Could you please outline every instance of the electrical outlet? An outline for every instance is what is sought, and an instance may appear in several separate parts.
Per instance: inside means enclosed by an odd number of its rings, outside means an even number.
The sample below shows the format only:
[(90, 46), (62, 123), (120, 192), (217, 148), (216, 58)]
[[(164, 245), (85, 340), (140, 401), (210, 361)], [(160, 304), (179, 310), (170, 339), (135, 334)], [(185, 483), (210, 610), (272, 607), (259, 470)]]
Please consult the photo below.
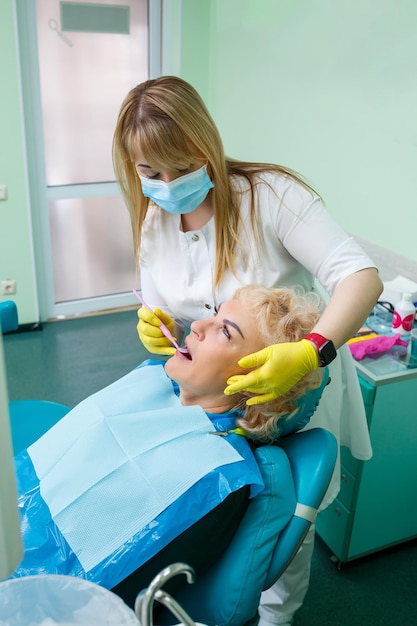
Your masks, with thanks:
[(2, 184), (1, 186), (0, 184), (0, 200), (6, 200), (7, 198), (7, 186)]
[(11, 295), (16, 294), (16, 280), (12, 279), (6, 279), (1, 281), (0, 282), (1, 295)]

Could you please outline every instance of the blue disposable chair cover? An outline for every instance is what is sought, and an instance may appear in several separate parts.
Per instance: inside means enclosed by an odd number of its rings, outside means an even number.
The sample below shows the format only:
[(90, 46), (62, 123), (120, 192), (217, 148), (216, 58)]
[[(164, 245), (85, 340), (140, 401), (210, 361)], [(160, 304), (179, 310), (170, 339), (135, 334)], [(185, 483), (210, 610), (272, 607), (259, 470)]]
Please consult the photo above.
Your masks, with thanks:
[[(228, 430), (236, 425), (233, 414), (209, 416), (199, 407), (183, 407), (163, 369), (145, 366), (134, 370), (121, 379), (82, 402), (32, 446), (21, 451), (15, 458), (20, 509), (24, 534), (25, 557), (13, 574), (15, 578), (36, 573), (56, 573), (79, 576), (111, 589), (166, 545), (225, 499), (229, 493), (249, 484), (254, 496), (264, 487), (260, 471), (246, 440), (238, 435), (230, 435), (230, 440), (207, 436), (213, 430)], [(144, 491), (133, 489), (134, 483), (124, 482), (127, 466), (134, 481), (140, 474), (146, 478), (138, 482), (147, 487), (150, 450), (155, 461), (149, 466), (167, 480), (170, 491), (166, 495), (160, 484), (151, 498), (143, 497)], [(173, 474), (168, 463), (163, 470), (162, 460), (174, 449), (173, 465), (178, 442), (189, 457), (181, 457), (180, 469), (189, 463), (187, 476), (178, 471), (181, 481), (171, 486)], [(91, 424), (98, 424), (98, 434), (115, 457), (101, 468), (105, 474), (98, 474), (99, 448)], [(202, 461), (202, 469), (194, 480), (190, 463), (196, 463), (192, 450), (197, 444), (210, 451)], [(150, 425), (156, 414), (168, 428), (156, 434), (150, 426), (148, 439), (141, 432), (140, 424)], [(146, 410), (136, 405), (145, 392), (144, 383), (148, 384), (146, 391), (148, 396), (160, 391), (155, 406), (145, 402)], [(57, 497), (66, 500), (54, 519), (49, 505)], [(122, 505), (109, 507), (107, 497), (114, 497)], [(70, 513), (69, 519), (57, 519), (62, 510)], [(173, 415), (181, 430), (172, 426)], [(28, 432), (24, 431), (24, 444), (28, 444)], [(128, 436), (135, 434), (135, 448)], [(181, 426), (179, 414), (182, 410), (185, 414)], [(98, 519), (97, 509), (103, 511), (102, 519)], [(96, 531), (103, 518), (102, 532)], [(193, 482), (187, 487), (188, 473)], [(163, 497), (168, 498), (168, 504), (163, 506)], [(57, 476), (53, 473), (61, 461)], [(113, 521), (118, 514), (120, 525)], [(196, 435), (192, 427), (197, 421)], [(115, 467), (122, 468), (118, 476)], [(44, 420), (42, 430), (47, 430)], [(153, 377), (155, 385), (150, 384)]]

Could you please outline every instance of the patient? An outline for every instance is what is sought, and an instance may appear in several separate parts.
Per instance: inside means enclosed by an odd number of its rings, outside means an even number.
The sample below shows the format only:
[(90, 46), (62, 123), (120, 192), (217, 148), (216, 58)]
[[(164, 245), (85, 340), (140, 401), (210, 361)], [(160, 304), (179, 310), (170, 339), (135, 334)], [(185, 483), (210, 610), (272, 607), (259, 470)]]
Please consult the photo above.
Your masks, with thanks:
[[(299, 294), (291, 290), (246, 286), (237, 291), (232, 301), (223, 303), (211, 318), (194, 322), (186, 339), (187, 355), (178, 352), (165, 363), (147, 362), (120, 380), (82, 402), (34, 444), (15, 458), (26, 556), (12, 577), (44, 573), (53, 573), (79, 576), (111, 589), (132, 606), (137, 593), (166, 565), (180, 560), (192, 565), (198, 575), (218, 559), (230, 541), (243, 515), (249, 498), (260, 492), (263, 483), (251, 450), (250, 439), (257, 445), (275, 441), (278, 437), (303, 427), (313, 414), (327, 380), (327, 370), (318, 370), (310, 373), (286, 394), (270, 403), (248, 407), (243, 396), (227, 396), (223, 393), (228, 377), (242, 373), (237, 360), (272, 343), (301, 340), (313, 327), (319, 315), (319, 300), (312, 294)], [(225, 436), (212, 436), (221, 431)]]
[(289, 428), (286, 421), (289, 417), (292, 425), (299, 399), (310, 389), (318, 387), (322, 380), (323, 370), (315, 370), (304, 376), (298, 384), (274, 401), (249, 407), (245, 403), (246, 397), (237, 395), (229, 396), (224, 395), (225, 381), (235, 374), (243, 374), (237, 362), (244, 356), (275, 343), (296, 342), (307, 335), (318, 321), (320, 302), (319, 297), (311, 292), (307, 294), (286, 288), (277, 289), (251, 285), (237, 289), (232, 301), (224, 303), (218, 308), (214, 317), (192, 323), (191, 332), (185, 341), (191, 361), (178, 352), (166, 363), (165, 372), (180, 384), (180, 398), (183, 405), (198, 404), (208, 412), (219, 413), (232, 409), (241, 409), (241, 415), (235, 422), (246, 431), (249, 438), (264, 443), (271, 443), (284, 433), (301, 429), (301, 424), (296, 428)]

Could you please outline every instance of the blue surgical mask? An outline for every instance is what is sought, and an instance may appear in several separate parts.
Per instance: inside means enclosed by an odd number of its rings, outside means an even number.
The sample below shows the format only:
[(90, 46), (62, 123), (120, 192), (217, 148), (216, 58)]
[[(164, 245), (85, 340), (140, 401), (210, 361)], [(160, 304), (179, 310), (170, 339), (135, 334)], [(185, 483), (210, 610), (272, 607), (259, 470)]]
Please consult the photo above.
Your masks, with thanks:
[(188, 174), (179, 177), (168, 183), (160, 180), (154, 180), (140, 176), (142, 191), (145, 197), (149, 198), (156, 204), (169, 213), (174, 214), (185, 214), (190, 213), (196, 209), (205, 199), (210, 189), (214, 186), (207, 173), (206, 164), (199, 169)]

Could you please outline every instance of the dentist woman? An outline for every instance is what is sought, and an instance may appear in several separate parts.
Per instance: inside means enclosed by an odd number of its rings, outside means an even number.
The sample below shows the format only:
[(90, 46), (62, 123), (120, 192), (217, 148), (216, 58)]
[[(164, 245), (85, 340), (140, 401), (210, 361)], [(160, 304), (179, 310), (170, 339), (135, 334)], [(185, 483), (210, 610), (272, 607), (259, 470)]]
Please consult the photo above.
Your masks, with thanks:
[[(330, 363), (331, 384), (310, 425), (326, 427), (360, 459), (371, 458), (371, 448), (359, 386), (351, 355), (344, 344), (362, 325), (383, 290), (375, 265), (353, 239), (336, 224), (324, 207), (319, 196), (294, 172), (275, 164), (243, 162), (225, 157), (220, 135), (204, 103), (193, 87), (180, 78), (167, 76), (144, 82), (130, 91), (122, 105), (114, 134), (113, 151), (114, 168), (131, 218), (135, 251), (139, 265), (143, 297), (179, 340), (192, 320), (208, 316), (241, 285), (255, 283), (270, 287), (301, 285), (307, 292), (320, 284), (329, 296), (327, 304), (312, 332), (298, 342), (275, 344), (238, 361), (243, 372), (228, 379), (225, 395), (246, 392), (251, 394), (248, 404), (262, 403), (278, 397), (291, 388), (308, 372)], [(262, 595), (259, 624), (291, 624), (295, 613), (303, 602), (308, 586), (315, 531), (313, 526), (300, 551), (279, 581)], [(138, 333), (143, 344), (152, 354), (169, 355), (175, 351), (159, 329), (160, 320), (142, 307), (139, 311)], [(339, 490), (339, 473), (338, 467), (324, 503), (329, 504)]]

